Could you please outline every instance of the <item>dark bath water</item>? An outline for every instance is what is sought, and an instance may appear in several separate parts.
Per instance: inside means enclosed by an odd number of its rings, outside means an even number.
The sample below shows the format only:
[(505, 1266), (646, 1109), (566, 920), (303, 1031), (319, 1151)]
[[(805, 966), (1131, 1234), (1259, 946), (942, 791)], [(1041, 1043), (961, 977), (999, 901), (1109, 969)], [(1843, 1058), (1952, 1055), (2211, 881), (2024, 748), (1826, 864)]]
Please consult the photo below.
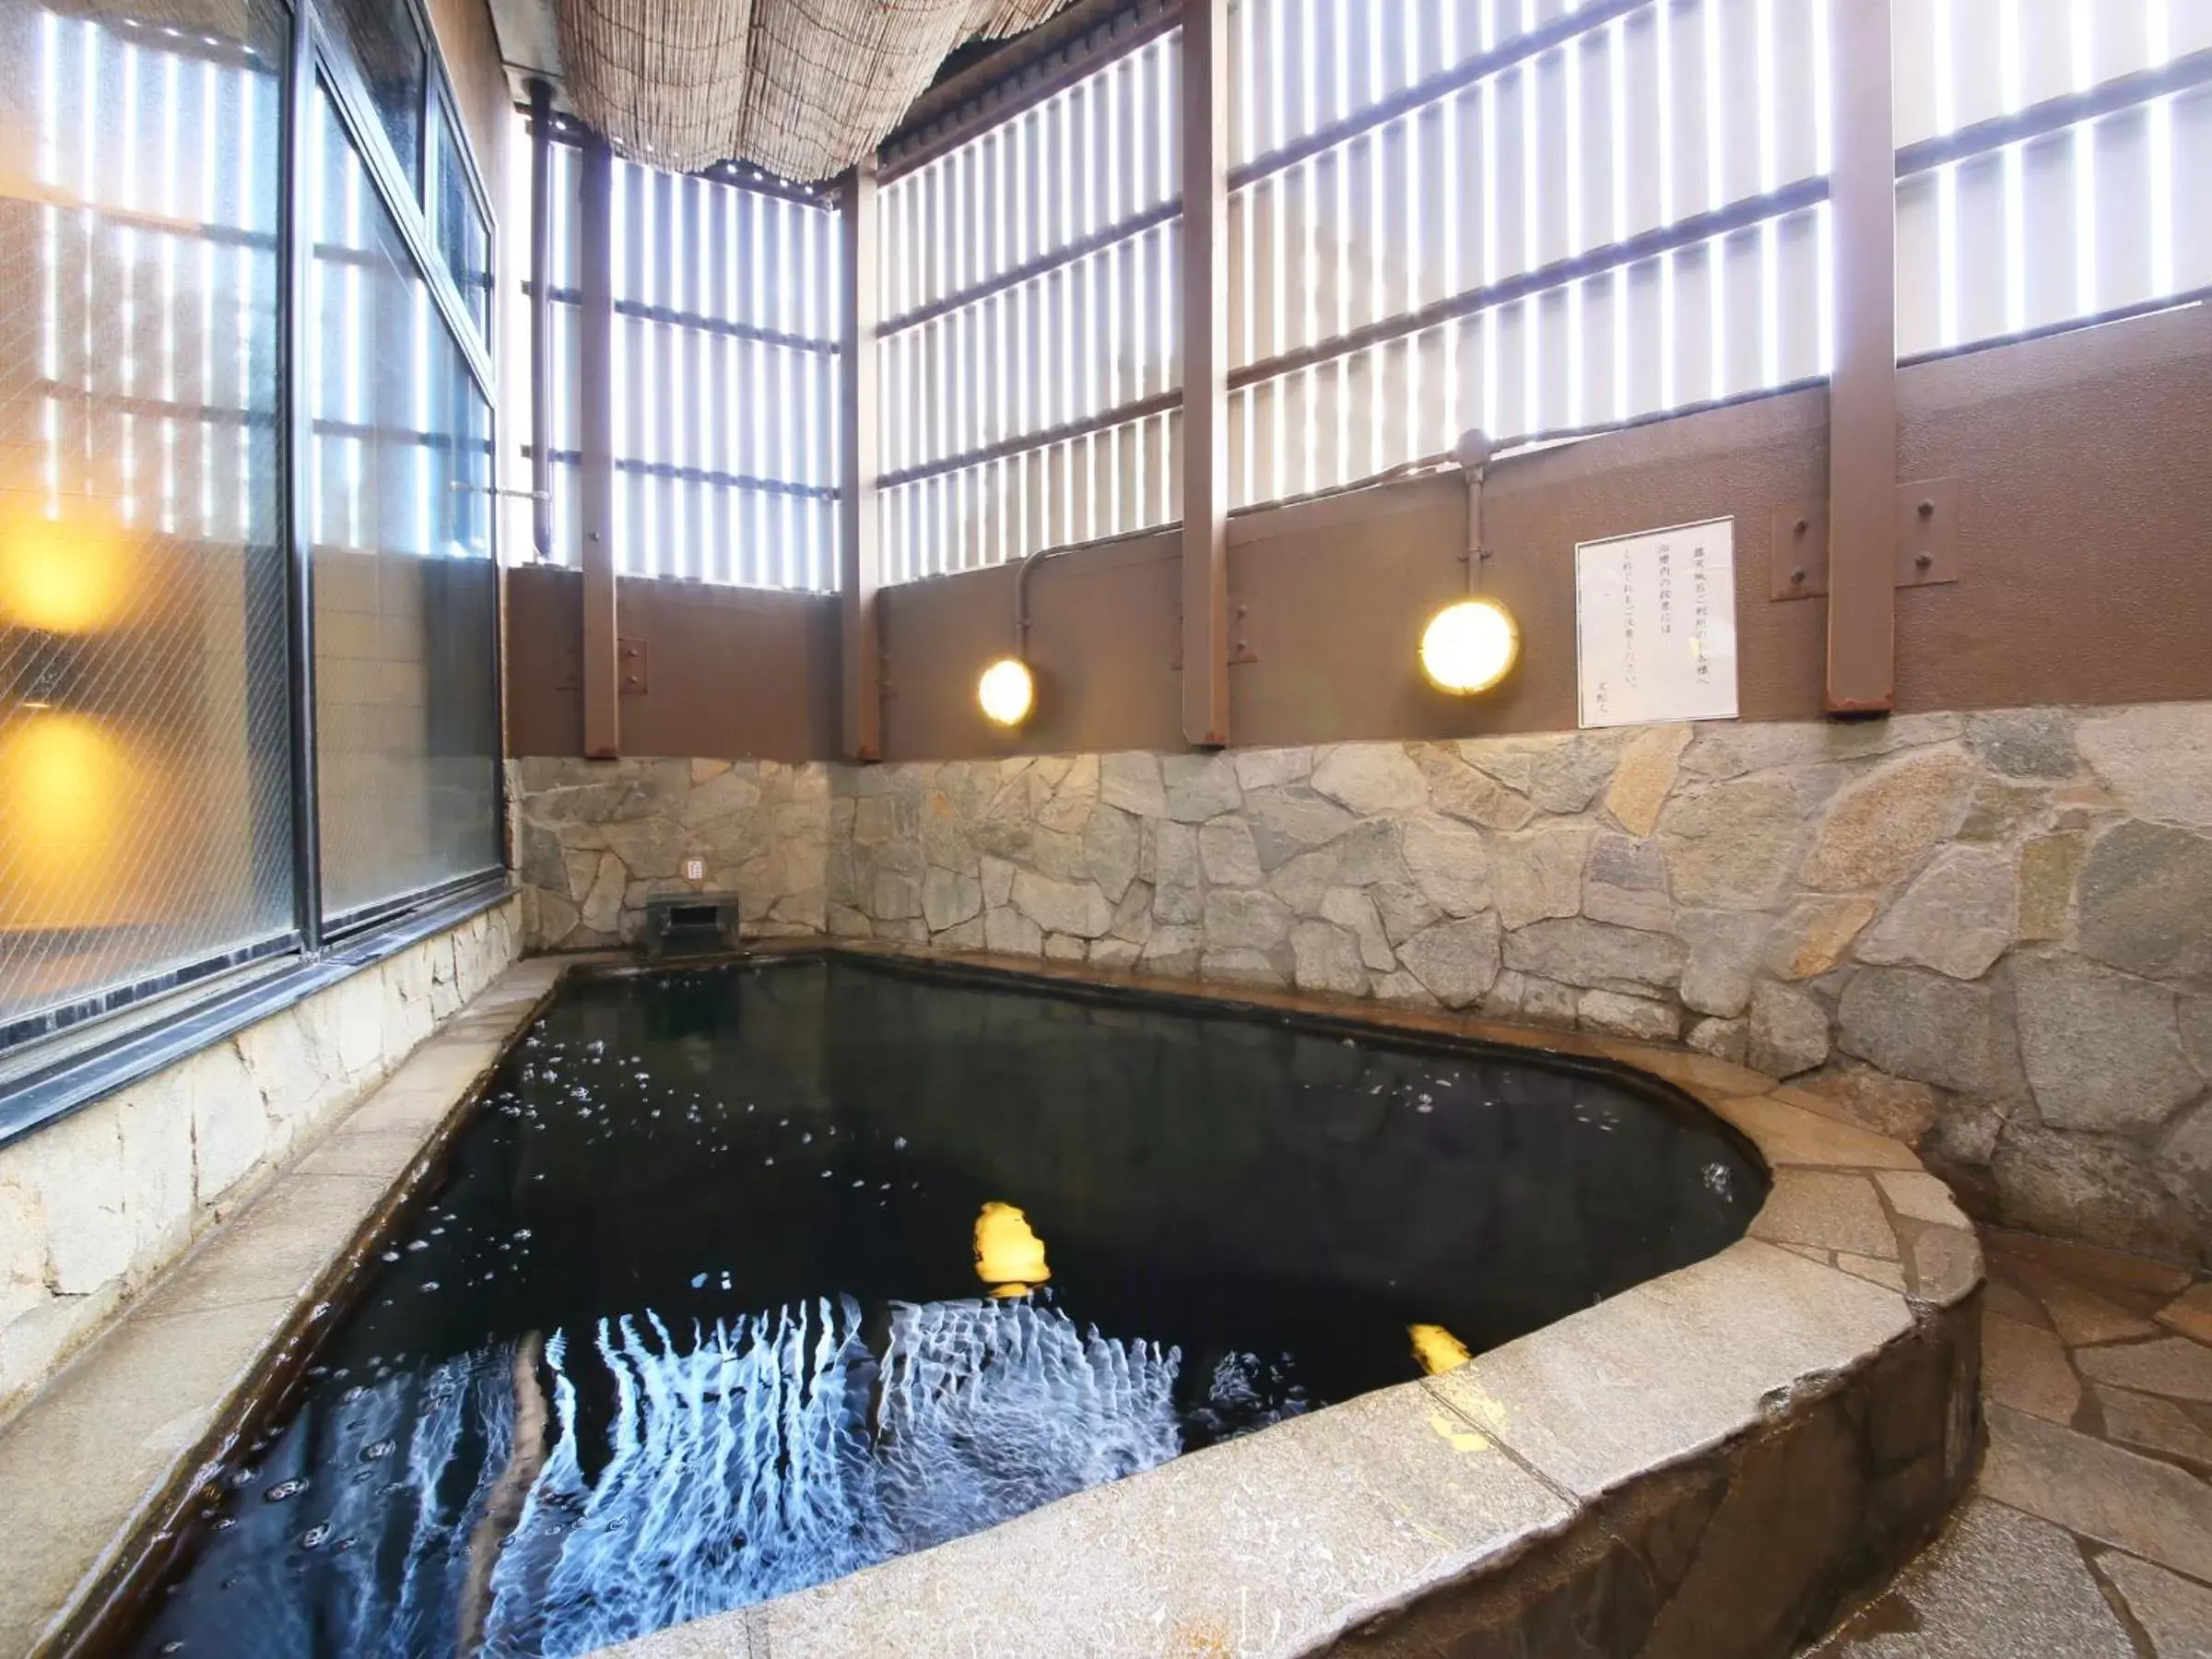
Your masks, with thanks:
[[(1732, 1242), (1758, 1207), (1764, 1179), (1717, 1129), (1611, 1079), (1175, 1010), (1006, 989), (851, 962), (806, 962), (574, 984), (524, 1040), (457, 1147), (450, 1183), (401, 1230), (361, 1303), (332, 1334), (290, 1418), (226, 1477), (228, 1494), (192, 1567), (163, 1594), (136, 1651), (223, 1655), (569, 1654), (777, 1594), (958, 1535), (1290, 1415), (1419, 1374), (1409, 1327), (1435, 1324), (1477, 1352)], [(994, 1210), (985, 1282), (976, 1227), (988, 1204)]]

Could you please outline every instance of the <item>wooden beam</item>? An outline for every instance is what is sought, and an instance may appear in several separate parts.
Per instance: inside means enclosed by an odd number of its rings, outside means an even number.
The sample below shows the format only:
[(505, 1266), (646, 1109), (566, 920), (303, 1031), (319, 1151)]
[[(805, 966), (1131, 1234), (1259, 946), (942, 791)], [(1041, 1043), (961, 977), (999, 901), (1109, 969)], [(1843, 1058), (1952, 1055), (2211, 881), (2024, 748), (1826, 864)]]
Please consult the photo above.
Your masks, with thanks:
[(841, 218), (842, 265), (841, 385), (841, 582), (843, 755), (853, 762), (877, 761), (883, 756), (879, 627), (881, 554), (877, 504), (880, 406), (877, 386), (877, 333), (879, 309), (877, 167), (873, 156), (855, 166)]
[(1837, 715), (1886, 713), (1893, 707), (1898, 420), (1895, 336), (1895, 144), (1891, 112), (1891, 0), (1853, 0), (1833, 11), (1836, 146), (1831, 189), (1835, 271), (1835, 362), (1830, 384), (1829, 632), (1825, 708)]
[(613, 159), (605, 141), (595, 136), (586, 143), (581, 158), (579, 218), (582, 295), (579, 324), (579, 414), (583, 602), (581, 649), (584, 754), (589, 758), (615, 758), (620, 754), (618, 650), (614, 539), (611, 354), (613, 317), (611, 224)]
[(1187, 0), (1182, 37), (1183, 173), (1182, 183), (1183, 356), (1182, 622), (1182, 724), (1185, 741), (1196, 747), (1221, 747), (1230, 743), (1228, 655), (1228, 311), (1227, 307), (1228, 51), (1228, 0)]

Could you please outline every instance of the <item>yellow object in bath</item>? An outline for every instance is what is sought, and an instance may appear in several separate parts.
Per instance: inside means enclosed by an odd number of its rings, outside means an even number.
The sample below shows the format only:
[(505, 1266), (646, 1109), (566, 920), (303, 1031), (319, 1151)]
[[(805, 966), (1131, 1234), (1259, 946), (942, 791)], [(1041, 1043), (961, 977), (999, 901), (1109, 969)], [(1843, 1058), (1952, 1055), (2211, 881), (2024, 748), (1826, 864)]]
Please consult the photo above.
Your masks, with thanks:
[(974, 1226), (974, 1255), (977, 1274), (996, 1297), (1023, 1296), (1051, 1279), (1043, 1242), (1031, 1229), (1024, 1212), (1017, 1206), (996, 1201), (984, 1203)]
[(1444, 1327), (1435, 1324), (1416, 1324), (1408, 1326), (1414, 1356), (1421, 1365), (1426, 1374), (1433, 1375), (1453, 1370), (1468, 1362), (1472, 1356), (1467, 1347)]

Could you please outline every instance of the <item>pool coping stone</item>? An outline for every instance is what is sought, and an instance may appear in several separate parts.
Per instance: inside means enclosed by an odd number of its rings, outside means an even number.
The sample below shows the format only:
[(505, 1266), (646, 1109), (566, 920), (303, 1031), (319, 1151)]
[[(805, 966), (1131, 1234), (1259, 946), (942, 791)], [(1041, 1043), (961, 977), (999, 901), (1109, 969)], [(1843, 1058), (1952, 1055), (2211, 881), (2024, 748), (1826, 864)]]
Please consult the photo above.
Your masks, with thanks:
[(435, 1180), (442, 1148), (467, 1116), (478, 1086), (565, 977), (570, 964), (536, 958), (514, 964), (435, 1030), (379, 1086), (295, 1154), (253, 1200), (217, 1226), (132, 1301), (116, 1320), (0, 1428), (0, 1653), (76, 1652), (88, 1616), (136, 1590), (165, 1541), (159, 1535), (282, 1391), (282, 1379), (305, 1362), (344, 1281), (357, 1272), (381, 1224)]

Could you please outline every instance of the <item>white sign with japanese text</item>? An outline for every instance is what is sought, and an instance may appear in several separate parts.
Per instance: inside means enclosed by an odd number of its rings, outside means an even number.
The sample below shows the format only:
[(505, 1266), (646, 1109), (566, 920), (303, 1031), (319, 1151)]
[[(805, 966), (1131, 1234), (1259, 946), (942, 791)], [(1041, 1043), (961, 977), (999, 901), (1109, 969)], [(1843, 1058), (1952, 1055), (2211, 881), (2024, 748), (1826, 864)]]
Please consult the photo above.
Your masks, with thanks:
[(1732, 519), (1725, 518), (1578, 545), (1576, 550), (1580, 725), (1589, 727), (1736, 717), (1738, 711)]

